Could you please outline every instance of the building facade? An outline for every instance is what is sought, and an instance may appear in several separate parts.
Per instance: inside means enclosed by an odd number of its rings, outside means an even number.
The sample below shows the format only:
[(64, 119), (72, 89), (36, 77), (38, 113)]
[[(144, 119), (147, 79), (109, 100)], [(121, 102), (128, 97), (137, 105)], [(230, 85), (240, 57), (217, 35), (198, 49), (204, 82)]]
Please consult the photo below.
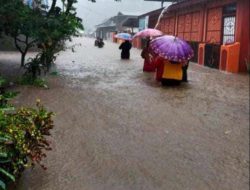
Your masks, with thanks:
[[(198, 62), (199, 64), (215, 68), (232, 72), (242, 72), (246, 71), (246, 60), (249, 60), (249, 8), (249, 0), (220, 0), (222, 1), (214, 0), (183, 0), (178, 3), (173, 4), (164, 10), (161, 15), (156, 28), (164, 32), (165, 34), (174, 35), (184, 39), (191, 44), (195, 52), (195, 56), (193, 61)], [(233, 58), (234, 62), (230, 62)]]

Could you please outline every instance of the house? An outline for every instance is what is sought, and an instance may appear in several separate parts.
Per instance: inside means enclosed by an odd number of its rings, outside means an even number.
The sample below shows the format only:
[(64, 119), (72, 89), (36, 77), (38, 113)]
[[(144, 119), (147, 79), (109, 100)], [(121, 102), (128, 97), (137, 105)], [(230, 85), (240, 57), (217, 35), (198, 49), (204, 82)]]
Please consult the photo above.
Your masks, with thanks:
[(156, 28), (164, 32), (165, 34), (174, 35), (184, 39), (192, 45), (195, 52), (195, 56), (193, 60), (202, 65), (226, 71), (237, 73), (246, 71), (246, 58), (249, 62), (249, 53), (250, 49), (249, 40), (249, 0), (191, 0), (183, 0), (171, 5), (163, 11), (157, 24)]
[(96, 26), (96, 37), (99, 37), (105, 39), (111, 39), (115, 33), (124, 32), (132, 33), (132, 34), (138, 31), (138, 15), (126, 14), (119, 12), (117, 15), (110, 18), (106, 20), (102, 23)]

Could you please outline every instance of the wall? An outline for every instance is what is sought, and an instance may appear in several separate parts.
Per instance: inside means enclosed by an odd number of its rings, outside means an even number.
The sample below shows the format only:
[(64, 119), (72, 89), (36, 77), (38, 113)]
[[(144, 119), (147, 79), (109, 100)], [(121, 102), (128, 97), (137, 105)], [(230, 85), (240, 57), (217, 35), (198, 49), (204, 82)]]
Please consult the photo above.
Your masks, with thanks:
[(250, 60), (250, 48), (249, 27), (250, 29), (249, 22), (249, 14), (250, 5), (249, 0), (239, 0), (239, 2), (237, 8), (237, 21), (236, 19), (237, 24), (236, 37), (236, 41), (240, 42), (241, 45), (240, 50), (240, 66), (239, 70), (242, 72), (246, 71), (247, 67), (246, 69), (245, 59), (246, 59)]

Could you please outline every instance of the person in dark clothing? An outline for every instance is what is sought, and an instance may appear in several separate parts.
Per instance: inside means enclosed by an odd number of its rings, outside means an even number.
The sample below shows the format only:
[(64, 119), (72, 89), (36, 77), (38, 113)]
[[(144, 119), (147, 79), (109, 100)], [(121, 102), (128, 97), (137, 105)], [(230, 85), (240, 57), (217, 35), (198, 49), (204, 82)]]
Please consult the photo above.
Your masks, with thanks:
[(130, 57), (130, 49), (132, 48), (132, 44), (127, 40), (121, 44), (119, 48), (119, 49), (123, 50), (121, 52), (121, 59), (129, 59)]
[(104, 46), (104, 43), (102, 38), (100, 38), (98, 43), (98, 47), (101, 48)]
[(161, 84), (164, 86), (176, 86), (180, 85), (181, 81), (170, 79), (161, 79)]
[(98, 44), (100, 40), (100, 39), (101, 38), (97, 37), (94, 44), (96, 46), (98, 46)]
[(183, 73), (182, 81), (184, 82), (188, 82), (188, 81), (187, 77), (188, 79), (187, 72), (189, 64), (189, 62), (188, 60), (185, 64), (184, 63), (182, 67)]

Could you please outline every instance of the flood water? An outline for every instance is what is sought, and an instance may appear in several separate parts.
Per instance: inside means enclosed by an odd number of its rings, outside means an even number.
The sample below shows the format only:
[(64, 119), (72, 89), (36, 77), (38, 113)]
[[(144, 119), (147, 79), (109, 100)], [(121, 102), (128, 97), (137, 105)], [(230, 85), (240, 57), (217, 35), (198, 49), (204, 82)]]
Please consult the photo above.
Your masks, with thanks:
[[(245, 75), (224, 73), (219, 71), (191, 64), (188, 72), (189, 82), (177, 87), (163, 87), (154, 80), (154, 73), (142, 73), (143, 61), (140, 56), (140, 50), (135, 49), (131, 50), (131, 60), (127, 61), (120, 60), (120, 52), (117, 45), (107, 41), (103, 49), (94, 47), (94, 39), (78, 38), (73, 40), (76, 45), (74, 54), (70, 49), (60, 54), (56, 62), (56, 68), (59, 76), (52, 76), (48, 78), (50, 89), (41, 89), (33, 87), (16, 86), (12, 88), (22, 93), (13, 102), (17, 105), (34, 105), (36, 99), (40, 98), (45, 106), (56, 113), (52, 139), (53, 148), (44, 162), (49, 170), (45, 171), (38, 167), (33, 170), (27, 170), (19, 182), (18, 190), (125, 190), (248, 190), (249, 177), (249, 77)], [(19, 58), (16, 53), (0, 53), (0, 73), (9, 76), (15, 77), (20, 70), (19, 65), (15, 64)]]

